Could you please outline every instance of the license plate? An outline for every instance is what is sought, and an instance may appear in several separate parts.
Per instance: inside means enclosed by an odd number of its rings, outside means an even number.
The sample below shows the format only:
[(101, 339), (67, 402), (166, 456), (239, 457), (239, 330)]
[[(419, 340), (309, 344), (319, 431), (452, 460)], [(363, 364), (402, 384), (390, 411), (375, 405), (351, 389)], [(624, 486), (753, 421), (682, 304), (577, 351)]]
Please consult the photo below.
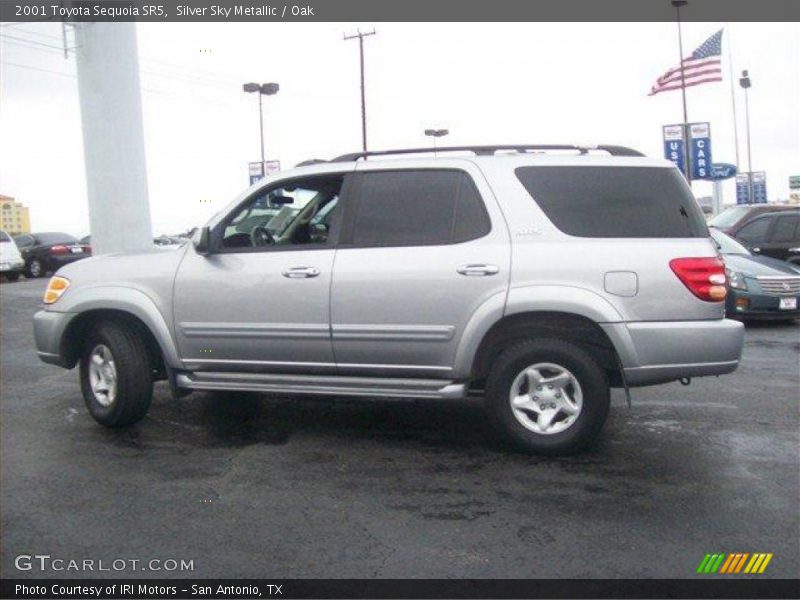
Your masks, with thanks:
[(791, 298), (780, 298), (779, 309), (782, 310), (797, 310), (797, 300), (796, 296)]
[(82, 253), (83, 251), (83, 249), (79, 247), (72, 247), (70, 251), (74, 254)]

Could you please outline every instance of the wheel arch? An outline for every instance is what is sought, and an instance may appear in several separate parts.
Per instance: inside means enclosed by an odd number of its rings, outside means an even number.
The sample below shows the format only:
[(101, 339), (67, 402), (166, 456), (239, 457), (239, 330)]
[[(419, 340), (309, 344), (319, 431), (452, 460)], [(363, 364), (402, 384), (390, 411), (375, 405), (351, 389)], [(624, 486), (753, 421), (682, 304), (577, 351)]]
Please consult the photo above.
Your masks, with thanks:
[(493, 324), (482, 338), (473, 357), (469, 370), (472, 379), (478, 381), (485, 379), (493, 362), (505, 348), (525, 339), (552, 337), (576, 344), (589, 352), (606, 372), (611, 385), (615, 387), (622, 385), (622, 375), (620, 371), (620, 360), (616, 349), (610, 338), (598, 323), (584, 315), (568, 312), (549, 310), (536, 310), (516, 313), (504, 316)]
[(142, 292), (131, 288), (115, 287), (90, 288), (58, 308), (67, 312), (76, 313), (65, 329), (60, 342), (60, 353), (73, 367), (79, 358), (86, 332), (94, 324), (103, 320), (120, 320), (127, 323), (140, 333), (151, 355), (154, 365), (162, 372), (166, 366), (179, 368), (181, 364), (177, 350), (166, 321), (152, 300)]
[(478, 379), (484, 376), (487, 348), (498, 342), (515, 341), (521, 337), (544, 334), (561, 335), (570, 333), (570, 324), (576, 324), (571, 339), (581, 341), (601, 342), (600, 347), (612, 350), (611, 355), (605, 357), (607, 363), (612, 357), (616, 375), (609, 378), (614, 383), (620, 378), (618, 353), (625, 348), (617, 348), (600, 325), (625, 322), (622, 314), (606, 299), (594, 291), (574, 286), (552, 285), (531, 285), (511, 288), (507, 293), (496, 294), (483, 303), (474, 313), (465, 329), (457, 350), (454, 371), (455, 377)]

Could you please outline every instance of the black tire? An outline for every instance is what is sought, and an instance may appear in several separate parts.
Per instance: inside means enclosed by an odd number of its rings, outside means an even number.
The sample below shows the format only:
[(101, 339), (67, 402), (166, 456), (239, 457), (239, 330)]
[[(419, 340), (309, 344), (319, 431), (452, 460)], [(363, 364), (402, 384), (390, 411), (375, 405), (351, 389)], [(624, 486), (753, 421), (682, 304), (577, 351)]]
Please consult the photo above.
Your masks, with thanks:
[(17, 272), (11, 272), (6, 274), (7, 279), (11, 282), (16, 282), (19, 278), (21, 273)]
[[(576, 344), (555, 338), (520, 341), (502, 352), (493, 363), (487, 380), (486, 391), (486, 401), (492, 422), (504, 437), (519, 449), (527, 452), (550, 455), (569, 455), (585, 449), (597, 438), (607, 417), (610, 399), (608, 380), (606, 374), (591, 354)], [(527, 368), (538, 363), (552, 363), (568, 370), (575, 377), (582, 391), (582, 408), (573, 422), (565, 430), (555, 433), (538, 433), (524, 426), (513, 413), (510, 398), (511, 388), (515, 378)], [(562, 421), (567, 417), (560, 415)]]
[(25, 274), (26, 278), (37, 278), (45, 276), (46, 270), (44, 262), (37, 258), (33, 258), (26, 263), (25, 268)]
[[(80, 379), (83, 396), (89, 412), (97, 422), (108, 427), (121, 427), (136, 423), (146, 415), (151, 403), (153, 391), (153, 375), (146, 345), (134, 328), (122, 321), (104, 321), (95, 326), (88, 334), (80, 362)], [(92, 389), (89, 364), (98, 345), (104, 345), (112, 355), (116, 373), (116, 395), (107, 407), (100, 402)]]

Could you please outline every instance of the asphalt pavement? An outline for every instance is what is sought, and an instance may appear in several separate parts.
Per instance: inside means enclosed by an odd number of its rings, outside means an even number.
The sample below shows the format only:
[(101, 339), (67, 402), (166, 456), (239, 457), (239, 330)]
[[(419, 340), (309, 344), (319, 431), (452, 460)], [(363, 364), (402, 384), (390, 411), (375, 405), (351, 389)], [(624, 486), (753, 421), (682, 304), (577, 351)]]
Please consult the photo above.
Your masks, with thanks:
[[(112, 431), (95, 424), (83, 405), (76, 373), (40, 363), (34, 352), (31, 317), (38, 307), (46, 280), (1, 284), (0, 497), (1, 528), (0, 573), (4, 577), (130, 577), (543, 578), (692, 577), (704, 554), (711, 552), (772, 552), (774, 556), (762, 577), (797, 577), (800, 573), (800, 414), (800, 329), (797, 324), (771, 323), (748, 326), (742, 366), (731, 375), (633, 390), (633, 409), (626, 408), (623, 393), (614, 392), (610, 416), (599, 445), (578, 457), (551, 459), (514, 454), (496, 442), (477, 401), (402, 401), (196, 393), (175, 401), (161, 383), (147, 418), (133, 428)], [(120, 571), (17, 570), (17, 556), (38, 554), (68, 560), (191, 560), (193, 571), (150, 571), (127, 567)]]

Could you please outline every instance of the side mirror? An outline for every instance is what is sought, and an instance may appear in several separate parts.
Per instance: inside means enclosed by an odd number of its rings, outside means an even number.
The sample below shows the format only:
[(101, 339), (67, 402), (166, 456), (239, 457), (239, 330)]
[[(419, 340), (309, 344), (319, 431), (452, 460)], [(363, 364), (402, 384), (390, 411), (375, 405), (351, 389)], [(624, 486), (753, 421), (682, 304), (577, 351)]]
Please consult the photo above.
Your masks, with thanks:
[(210, 251), (210, 229), (206, 226), (201, 229), (199, 233), (193, 240), (193, 244), (196, 252), (201, 255), (207, 255)]

